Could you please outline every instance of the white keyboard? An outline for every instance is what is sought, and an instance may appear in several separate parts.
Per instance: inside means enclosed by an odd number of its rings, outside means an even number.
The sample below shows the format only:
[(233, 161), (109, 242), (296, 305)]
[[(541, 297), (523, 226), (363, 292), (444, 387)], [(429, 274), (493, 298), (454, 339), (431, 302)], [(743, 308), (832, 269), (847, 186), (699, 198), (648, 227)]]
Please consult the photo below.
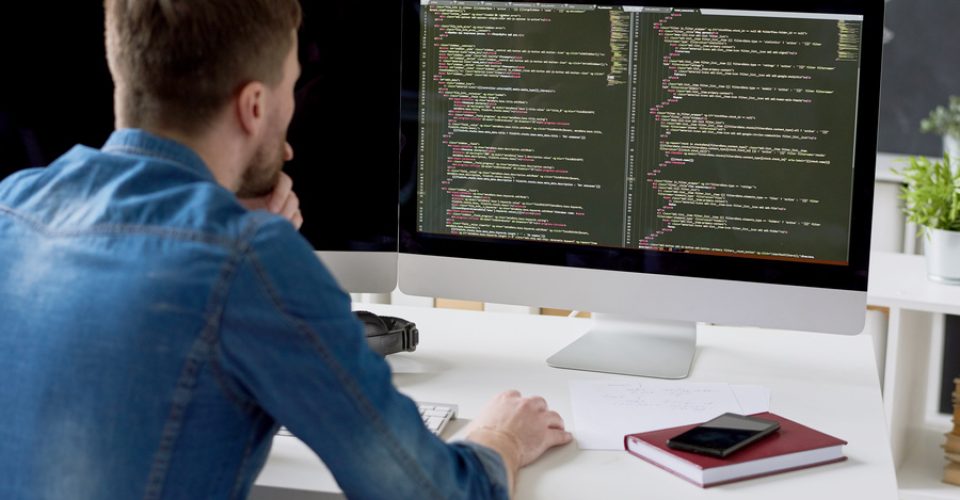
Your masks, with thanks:
[(450, 421), (456, 418), (457, 408), (456, 404), (440, 403), (417, 402), (418, 409), (425, 425), (432, 432), (439, 437)]
[[(427, 428), (436, 435), (440, 436), (443, 431), (451, 420), (455, 419), (458, 407), (454, 404), (442, 403), (417, 402), (419, 412), (424, 423)], [(284, 436), (293, 436), (284, 426), (278, 430), (277, 435)]]

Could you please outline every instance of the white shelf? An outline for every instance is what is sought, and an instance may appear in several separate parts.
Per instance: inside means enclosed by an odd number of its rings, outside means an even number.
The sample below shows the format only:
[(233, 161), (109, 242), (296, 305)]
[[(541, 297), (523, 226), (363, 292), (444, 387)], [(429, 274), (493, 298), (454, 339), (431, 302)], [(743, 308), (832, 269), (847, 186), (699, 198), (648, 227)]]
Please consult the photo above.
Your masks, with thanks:
[(941, 446), (945, 441), (944, 434), (952, 428), (949, 417), (938, 413), (938, 393), (942, 357), (944, 314), (960, 315), (960, 287), (934, 283), (927, 278), (923, 256), (877, 252), (872, 254), (868, 298), (868, 304), (889, 308), (883, 388), (883, 395), (891, 442), (891, 448), (896, 465), (901, 500), (960, 500), (960, 487), (942, 483), (943, 469), (946, 463)]
[[(919, 156), (903, 153), (878, 153), (876, 163), (876, 181), (899, 184), (903, 182), (902, 176), (894, 172), (894, 170), (901, 170), (909, 164), (909, 158), (913, 156)], [(942, 161), (942, 157), (930, 157), (926, 157), (931, 161)]]
[(902, 183), (902, 177), (894, 172), (895, 169), (899, 170), (906, 166), (906, 160), (910, 155), (905, 154), (885, 153), (878, 153), (876, 165), (876, 181), (881, 182), (886, 182), (898, 184)]
[(926, 270), (924, 256), (882, 252), (876, 252), (871, 255), (871, 261), (868, 302), (871, 305), (920, 311), (960, 315), (960, 287), (936, 283), (928, 280)]
[(905, 461), (898, 470), (898, 480), (901, 500), (960, 500), (960, 486), (954, 486), (942, 482), (943, 468), (947, 463), (941, 445), (945, 442), (944, 433), (950, 430), (950, 427), (936, 427), (928, 426), (921, 429), (911, 429), (910, 434), (912, 443), (907, 453)]

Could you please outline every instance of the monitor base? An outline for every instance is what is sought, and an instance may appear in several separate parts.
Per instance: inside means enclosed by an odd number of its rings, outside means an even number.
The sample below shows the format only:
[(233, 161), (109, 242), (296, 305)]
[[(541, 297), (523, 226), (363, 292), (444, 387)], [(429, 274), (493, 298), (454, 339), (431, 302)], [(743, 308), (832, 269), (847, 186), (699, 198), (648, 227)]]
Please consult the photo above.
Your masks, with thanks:
[(696, 349), (696, 323), (679, 321), (651, 321), (615, 315), (597, 315), (594, 319), (594, 328), (574, 342), (546, 360), (551, 367), (669, 379), (681, 379), (688, 376)]

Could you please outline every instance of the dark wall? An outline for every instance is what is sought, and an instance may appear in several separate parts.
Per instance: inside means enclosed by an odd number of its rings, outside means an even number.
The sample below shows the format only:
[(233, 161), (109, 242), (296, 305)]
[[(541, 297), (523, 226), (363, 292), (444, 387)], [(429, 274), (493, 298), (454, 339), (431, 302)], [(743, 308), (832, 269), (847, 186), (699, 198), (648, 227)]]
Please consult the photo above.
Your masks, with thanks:
[(933, 155), (942, 154), (942, 138), (920, 132), (920, 122), (935, 106), (946, 104), (950, 95), (960, 95), (960, 5), (960, 0), (889, 0), (886, 4), (885, 26), (893, 33), (893, 39), (884, 46), (882, 88), (878, 150), (886, 152)]
[(960, 316), (947, 315), (946, 320), (944, 342), (944, 350), (942, 370), (942, 375), (940, 387), (940, 412), (944, 414), (953, 414), (953, 408), (952, 396), (955, 386), (953, 379), (960, 377)]
[(103, 4), (88, 2), (61, 2), (54, 5), (44, 2), (26, 2), (3, 15), (4, 25), (15, 24), (17, 29), (0, 29), (0, 62), (2, 69), (0, 100), (0, 179), (21, 168), (46, 165), (77, 143), (100, 147), (113, 129), (112, 83), (106, 63), (103, 35)]
[[(397, 225), (397, 175), (400, 69), (400, 1), (394, 0), (366, 10), (350, 2), (303, 1), (304, 16), (299, 55), (304, 72), (296, 88), (297, 110), (287, 136), (295, 151), (295, 159), (285, 167), (295, 183), (305, 221), (301, 232), (320, 250), (396, 250)], [(106, 62), (102, 2), (70, 1), (52, 5), (46, 2), (26, 2), (0, 17), (0, 24), (14, 23), (18, 29), (0, 29), (0, 180), (21, 169), (49, 164), (77, 143), (99, 148), (113, 131), (113, 85)]]

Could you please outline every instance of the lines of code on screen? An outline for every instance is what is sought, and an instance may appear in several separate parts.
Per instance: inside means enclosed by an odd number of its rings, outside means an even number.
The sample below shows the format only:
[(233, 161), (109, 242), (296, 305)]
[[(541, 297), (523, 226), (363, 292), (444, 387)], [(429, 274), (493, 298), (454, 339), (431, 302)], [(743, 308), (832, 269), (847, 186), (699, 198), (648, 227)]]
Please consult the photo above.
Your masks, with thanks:
[(860, 22), (846, 17), (661, 8), (627, 8), (579, 5), (446, 1), (424, 5), (421, 60), (420, 161), (418, 172), (418, 229), (425, 233), (812, 261), (846, 264), (848, 255), (859, 66)]

